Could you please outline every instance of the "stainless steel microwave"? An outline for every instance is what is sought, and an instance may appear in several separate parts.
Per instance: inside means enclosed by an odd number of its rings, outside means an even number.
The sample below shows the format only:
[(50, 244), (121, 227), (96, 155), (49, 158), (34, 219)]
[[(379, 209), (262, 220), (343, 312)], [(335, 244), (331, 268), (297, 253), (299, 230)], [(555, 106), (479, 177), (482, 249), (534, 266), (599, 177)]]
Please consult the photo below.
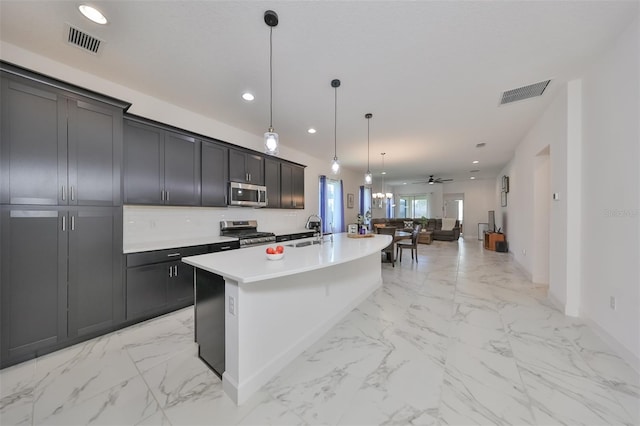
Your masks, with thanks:
[(267, 197), (266, 186), (255, 185), (251, 184), (235, 182), (230, 182), (229, 187), (229, 205), (260, 207), (265, 207), (267, 204)]

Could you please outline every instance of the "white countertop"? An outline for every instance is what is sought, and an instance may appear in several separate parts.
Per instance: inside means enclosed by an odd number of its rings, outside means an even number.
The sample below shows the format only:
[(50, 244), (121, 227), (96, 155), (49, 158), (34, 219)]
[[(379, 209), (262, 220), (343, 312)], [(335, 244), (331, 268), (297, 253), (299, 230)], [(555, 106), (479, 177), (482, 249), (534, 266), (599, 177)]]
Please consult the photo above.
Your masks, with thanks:
[[(275, 261), (267, 259), (265, 253), (266, 246), (258, 246), (241, 249), (182, 258), (183, 262), (241, 283), (250, 283), (324, 268), (358, 259), (381, 250), (391, 243), (391, 236), (385, 235), (376, 235), (370, 238), (348, 238), (346, 233), (333, 235), (333, 243), (326, 237), (322, 245), (312, 245), (304, 247), (290, 247), (286, 245), (314, 239), (312, 238), (278, 243), (285, 247), (285, 255), (283, 259)], [(274, 246), (279, 244), (272, 244), (268, 246)]]
[(201, 245), (229, 242), (239, 240), (236, 238), (217, 236), (211, 236), (209, 237), (188, 238), (180, 239), (175, 239), (149, 242), (135, 243), (129, 243), (124, 245), (123, 250), (123, 254), (175, 248), (186, 247)]

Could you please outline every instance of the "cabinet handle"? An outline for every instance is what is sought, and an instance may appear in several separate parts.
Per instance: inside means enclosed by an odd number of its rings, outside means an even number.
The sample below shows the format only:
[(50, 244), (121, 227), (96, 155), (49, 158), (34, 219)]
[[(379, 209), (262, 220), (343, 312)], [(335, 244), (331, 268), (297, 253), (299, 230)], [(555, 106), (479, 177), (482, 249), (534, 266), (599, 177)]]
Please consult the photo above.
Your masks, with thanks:
[(228, 250), (232, 248), (231, 246), (222, 246), (224, 247), (220, 247), (221, 252), (223, 250)]
[(176, 264), (174, 267), (174, 277), (177, 277), (178, 275), (178, 267)]
[(70, 186), (70, 200), (73, 201), (74, 201), (75, 196), (74, 195), (74, 186)]
[(167, 257), (173, 257), (180, 256), (180, 255), (179, 251), (178, 253), (175, 253), (167, 254)]
[(66, 194), (65, 185), (62, 185), (62, 191), (61, 198), (62, 196), (62, 201), (65, 201), (66, 199)]
[(173, 277), (173, 268), (171, 265), (169, 268), (169, 277)]
[(71, 231), (74, 231), (75, 229), (75, 216), (72, 215), (71, 218)]
[(169, 201), (169, 191), (165, 191), (165, 201)]
[(66, 231), (66, 216), (62, 216), (62, 231)]

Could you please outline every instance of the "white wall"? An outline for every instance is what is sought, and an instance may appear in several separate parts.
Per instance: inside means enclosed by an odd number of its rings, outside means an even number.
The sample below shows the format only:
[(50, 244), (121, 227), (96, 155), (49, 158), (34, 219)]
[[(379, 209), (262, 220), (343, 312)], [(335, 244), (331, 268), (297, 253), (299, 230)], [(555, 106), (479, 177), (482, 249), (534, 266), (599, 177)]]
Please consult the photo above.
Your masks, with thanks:
[[(291, 148), (283, 140), (278, 157), (306, 165), (305, 176), (305, 210), (283, 210), (232, 208), (200, 208), (196, 209), (164, 207), (132, 207), (125, 210), (124, 239), (143, 238), (142, 242), (172, 239), (179, 230), (185, 235), (202, 235), (203, 230), (219, 235), (218, 222), (222, 219), (257, 219), (262, 230), (274, 232), (302, 229), (309, 214), (318, 214), (318, 176), (322, 174), (329, 175), (331, 158), (318, 159)], [(259, 151), (263, 149), (262, 135), (255, 135), (174, 105), (133, 89), (93, 75), (33, 53), (0, 40), (0, 59), (60, 80), (131, 103), (130, 113), (134, 114), (241, 146)], [(345, 209), (345, 223), (354, 223), (358, 212), (357, 199), (358, 189), (363, 180), (364, 171), (351, 171), (343, 168), (340, 177), (344, 181), (345, 201), (347, 193), (354, 193), (356, 204), (353, 209)], [(131, 222), (128, 215), (134, 215), (136, 219), (135, 227)], [(208, 227), (211, 222), (216, 225), (212, 228)]]
[[(507, 230), (510, 252), (530, 275), (534, 266), (530, 255), (535, 248), (534, 183), (536, 156), (548, 146), (550, 155), (550, 193), (559, 193), (560, 199), (550, 203), (549, 298), (563, 307), (568, 314), (578, 314), (604, 334), (637, 369), (640, 358), (640, 272), (638, 265), (640, 257), (640, 143), (639, 24), (637, 20), (575, 80), (571, 81), (556, 97), (519, 144), (511, 161), (499, 174), (511, 177), (508, 206), (500, 209), (496, 221)], [(499, 206), (500, 176), (495, 182), (495, 197)], [(610, 296), (616, 296), (617, 306), (615, 311), (608, 306)]]
[[(553, 202), (551, 206), (550, 225), (550, 255), (549, 291), (563, 306), (566, 302), (565, 292), (566, 231), (566, 176), (567, 92), (565, 87), (556, 97), (548, 108), (525, 136), (523, 140), (518, 146), (512, 160), (500, 173), (494, 185), (494, 194), (496, 205), (496, 226), (502, 227), (506, 235), (510, 251), (516, 260), (532, 278), (533, 263), (532, 256), (534, 245), (534, 175), (536, 156), (548, 146), (550, 149), (551, 191), (561, 193), (560, 200)], [(501, 207), (500, 201), (501, 179), (503, 175), (509, 176), (509, 190), (506, 207)]]
[[(636, 359), (640, 358), (640, 272), (638, 268), (640, 256), (640, 133), (639, 129), (640, 113), (639, 24), (637, 19), (604, 54), (595, 61), (583, 78), (583, 183), (583, 250), (581, 300), (581, 313), (633, 353)], [(614, 311), (608, 306), (611, 295), (617, 298), (617, 307)]]

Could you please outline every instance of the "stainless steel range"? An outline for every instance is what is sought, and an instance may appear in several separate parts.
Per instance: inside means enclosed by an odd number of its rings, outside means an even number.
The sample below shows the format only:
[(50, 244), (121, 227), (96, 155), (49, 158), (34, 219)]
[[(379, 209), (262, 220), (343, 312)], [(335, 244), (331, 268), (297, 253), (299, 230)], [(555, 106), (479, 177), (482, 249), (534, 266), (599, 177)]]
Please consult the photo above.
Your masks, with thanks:
[(276, 241), (275, 233), (265, 232), (258, 232), (257, 229), (258, 225), (256, 220), (246, 220), (244, 221), (220, 221), (220, 231), (222, 236), (233, 237), (238, 238), (240, 243), (240, 248), (258, 245), (272, 243)]

